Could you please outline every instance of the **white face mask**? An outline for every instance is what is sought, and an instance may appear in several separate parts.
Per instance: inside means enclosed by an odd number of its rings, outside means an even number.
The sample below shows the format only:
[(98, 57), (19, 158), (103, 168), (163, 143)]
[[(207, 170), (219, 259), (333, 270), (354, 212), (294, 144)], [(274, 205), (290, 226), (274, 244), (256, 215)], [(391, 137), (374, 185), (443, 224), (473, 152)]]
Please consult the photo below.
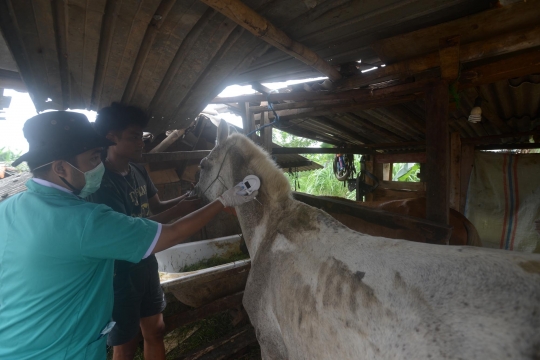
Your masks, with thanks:
[[(81, 198), (85, 198), (94, 193), (100, 188), (101, 183), (103, 175), (104, 175), (105, 169), (103, 162), (99, 162), (101, 163), (93, 169), (86, 172), (83, 172), (68, 162), (68, 164), (78, 171), (84, 174), (85, 180), (85, 184), (83, 188), (76, 195), (80, 196)], [(67, 180), (60, 178), (65, 182), (67, 183)], [(68, 184), (68, 186), (72, 187), (71, 184)]]
[[(61, 177), (60, 178), (73, 192), (76, 196), (77, 195), (82, 198), (85, 198), (96, 192), (100, 187), (103, 175), (104, 175), (105, 169), (103, 162), (99, 162), (101, 163), (93, 169), (86, 172), (83, 172), (74, 166), (70, 163), (66, 161), (70, 166), (83, 174), (85, 178), (85, 184), (83, 188), (79, 190), (69, 183), (65, 178)], [(51, 162), (40, 166), (34, 169), (35, 170), (43, 167), (53, 163)]]

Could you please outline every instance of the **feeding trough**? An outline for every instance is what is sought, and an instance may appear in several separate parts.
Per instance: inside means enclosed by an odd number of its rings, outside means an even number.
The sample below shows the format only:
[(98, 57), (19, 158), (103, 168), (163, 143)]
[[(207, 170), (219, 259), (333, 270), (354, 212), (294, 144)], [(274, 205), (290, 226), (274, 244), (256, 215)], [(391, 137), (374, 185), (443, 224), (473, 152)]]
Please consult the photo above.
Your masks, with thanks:
[[(193, 307), (198, 307), (223, 297), (244, 290), (251, 264), (251, 259), (233, 260), (242, 257), (240, 247), (242, 240), (241, 235), (234, 235), (225, 237), (183, 244), (172, 247), (156, 254), (162, 287), (166, 293), (172, 293), (180, 302)], [(189, 269), (199, 264), (210, 267), (194, 270)], [(230, 262), (214, 266), (211, 264), (226, 261), (233, 258)]]

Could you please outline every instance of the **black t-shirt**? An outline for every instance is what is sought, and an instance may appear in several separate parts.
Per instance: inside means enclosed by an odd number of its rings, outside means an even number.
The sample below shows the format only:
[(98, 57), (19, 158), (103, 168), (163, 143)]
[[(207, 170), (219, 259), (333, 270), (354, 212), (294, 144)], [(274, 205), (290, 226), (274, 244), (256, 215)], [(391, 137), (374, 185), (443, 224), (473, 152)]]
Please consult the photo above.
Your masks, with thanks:
[[(144, 167), (133, 163), (129, 164), (130, 170), (126, 177), (106, 169), (99, 189), (93, 194), (89, 196), (86, 200), (94, 203), (104, 204), (116, 211), (134, 217), (141, 217), (145, 218), (150, 216), (150, 209), (148, 199), (157, 194), (157, 190)], [(136, 265), (127, 261), (115, 260), (115, 272), (128, 270)], [(138, 264), (143, 264), (156, 261), (155, 256), (151, 255)], [(137, 239), (132, 240), (137, 242)]]

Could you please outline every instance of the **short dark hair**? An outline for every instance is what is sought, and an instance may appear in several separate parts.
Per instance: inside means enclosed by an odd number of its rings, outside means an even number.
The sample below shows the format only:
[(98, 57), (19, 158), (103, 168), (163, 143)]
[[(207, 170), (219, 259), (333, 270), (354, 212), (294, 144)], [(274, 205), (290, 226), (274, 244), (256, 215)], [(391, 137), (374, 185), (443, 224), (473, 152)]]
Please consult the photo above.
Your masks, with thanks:
[(121, 104), (117, 102), (113, 102), (111, 106), (103, 108), (99, 111), (94, 125), (96, 130), (100, 135), (105, 136), (111, 131), (123, 131), (133, 125), (137, 125), (144, 129), (147, 125), (149, 121), (149, 117), (145, 111), (138, 107)]

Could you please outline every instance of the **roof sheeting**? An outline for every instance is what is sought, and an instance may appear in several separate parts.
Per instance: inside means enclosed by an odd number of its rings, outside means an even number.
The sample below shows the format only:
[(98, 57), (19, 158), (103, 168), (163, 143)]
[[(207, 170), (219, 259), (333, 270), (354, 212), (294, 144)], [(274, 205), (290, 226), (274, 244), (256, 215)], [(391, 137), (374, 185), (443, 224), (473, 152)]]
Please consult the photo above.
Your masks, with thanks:
[[(262, 42), (227, 18), (196, 0), (97, 0), (93, 1), (71, 0), (1, 0), (0, 5), (0, 21), (3, 34), (12, 52), (38, 110), (72, 108), (85, 108), (98, 110), (116, 100), (146, 108), (154, 118), (150, 125), (152, 131), (158, 133), (168, 129), (185, 127), (204, 107), (208, 102), (228, 84), (257, 80), (296, 78), (319, 75), (306, 65)], [(294, 39), (308, 46), (332, 64), (358, 60), (377, 62), (376, 55), (368, 45), (376, 40), (488, 9), (488, 0), (378, 0), (360, 1), (344, 0), (278, 1), (248, 0), (246, 4), (284, 30)]]

